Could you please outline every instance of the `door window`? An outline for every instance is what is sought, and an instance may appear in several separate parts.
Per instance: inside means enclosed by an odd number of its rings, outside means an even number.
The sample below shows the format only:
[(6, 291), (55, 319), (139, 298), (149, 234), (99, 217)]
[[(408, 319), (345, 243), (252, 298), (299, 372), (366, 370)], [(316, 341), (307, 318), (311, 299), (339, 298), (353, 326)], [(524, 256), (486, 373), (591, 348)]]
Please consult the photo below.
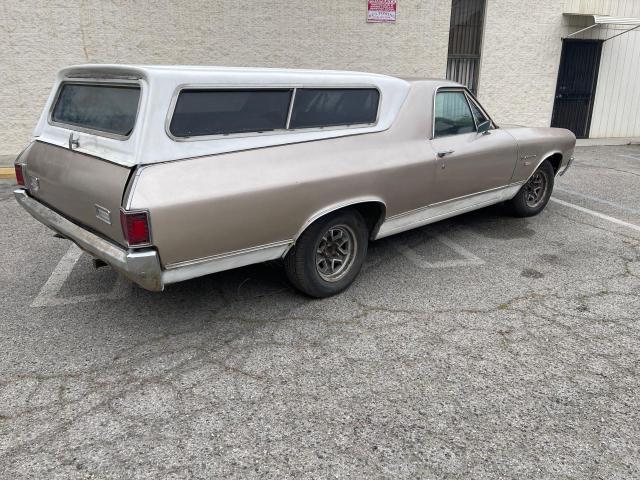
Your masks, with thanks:
[(436, 138), (467, 133), (474, 132), (476, 129), (473, 116), (465, 95), (463, 91), (443, 91), (437, 93), (435, 104), (434, 127), (434, 137)]
[(476, 127), (480, 125), (488, 120), (487, 116), (483, 113), (473, 99), (469, 98), (469, 102), (472, 112), (474, 118), (476, 123)]

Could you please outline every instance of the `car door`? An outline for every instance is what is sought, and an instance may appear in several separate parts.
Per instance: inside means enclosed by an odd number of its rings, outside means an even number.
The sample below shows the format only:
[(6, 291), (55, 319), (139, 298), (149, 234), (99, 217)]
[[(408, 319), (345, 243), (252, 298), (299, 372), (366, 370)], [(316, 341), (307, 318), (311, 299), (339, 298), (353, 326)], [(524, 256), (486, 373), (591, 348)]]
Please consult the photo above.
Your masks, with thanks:
[(478, 125), (490, 120), (473, 98), (462, 88), (443, 88), (436, 90), (434, 106), (432, 147), (437, 156), (438, 164), (433, 198), (435, 203), (451, 200), (500, 188), (509, 184), (517, 161), (517, 143), (510, 134), (492, 125), (486, 132), (478, 133)]

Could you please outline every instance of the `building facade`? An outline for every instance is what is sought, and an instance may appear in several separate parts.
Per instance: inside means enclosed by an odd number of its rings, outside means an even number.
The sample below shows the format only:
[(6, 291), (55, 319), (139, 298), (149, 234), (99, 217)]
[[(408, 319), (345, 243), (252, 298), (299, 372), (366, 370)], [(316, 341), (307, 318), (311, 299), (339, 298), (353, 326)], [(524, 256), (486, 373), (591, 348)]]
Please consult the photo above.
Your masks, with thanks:
[[(469, 84), (496, 122), (541, 126), (571, 122), (585, 128), (584, 137), (640, 137), (640, 27), (640, 0), (539, 0), (531, 3), (518, 0), (397, 0), (397, 17), (395, 23), (367, 23), (367, 0), (342, 0), (338, 1), (286, 0), (282, 1), (246, 0), (189, 1), (179, 0), (101, 0), (38, 2), (31, 0), (7, 0), (0, 9), (0, 79), (0, 109), (3, 119), (0, 135), (1, 154), (15, 154), (27, 142), (46, 99), (56, 71), (67, 65), (86, 63), (189, 64), (359, 70), (411, 77), (449, 77)], [(584, 71), (582, 48), (590, 51), (589, 73)], [(590, 85), (578, 85), (572, 78), (582, 78), (592, 75)], [(565, 72), (563, 90), (558, 92), (559, 72)], [(617, 18), (619, 23), (610, 23), (598, 17)]]

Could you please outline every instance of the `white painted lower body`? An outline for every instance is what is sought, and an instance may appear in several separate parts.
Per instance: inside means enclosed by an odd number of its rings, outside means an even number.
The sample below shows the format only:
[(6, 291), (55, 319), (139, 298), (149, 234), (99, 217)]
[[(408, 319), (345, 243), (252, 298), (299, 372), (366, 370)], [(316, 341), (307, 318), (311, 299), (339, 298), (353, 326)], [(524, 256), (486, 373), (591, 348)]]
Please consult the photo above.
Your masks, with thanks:
[(293, 244), (293, 240), (289, 240), (245, 250), (220, 255), (213, 257), (168, 266), (162, 273), (162, 278), (163, 284), (170, 284), (210, 274), (276, 259), (282, 258)]
[[(523, 184), (518, 183), (428, 206), (388, 218), (381, 226), (375, 239), (379, 239), (477, 209), (501, 202), (513, 198)], [(283, 258), (293, 245), (295, 240), (287, 240), (280, 242), (207, 258), (167, 266), (167, 269), (162, 271), (162, 284), (168, 284), (175, 283), (193, 278), (226, 270), (277, 259)]]
[(508, 200), (512, 199), (521, 188), (522, 182), (491, 190), (470, 195), (434, 204), (390, 217), (382, 224), (375, 238), (379, 239), (442, 220), (461, 214)]

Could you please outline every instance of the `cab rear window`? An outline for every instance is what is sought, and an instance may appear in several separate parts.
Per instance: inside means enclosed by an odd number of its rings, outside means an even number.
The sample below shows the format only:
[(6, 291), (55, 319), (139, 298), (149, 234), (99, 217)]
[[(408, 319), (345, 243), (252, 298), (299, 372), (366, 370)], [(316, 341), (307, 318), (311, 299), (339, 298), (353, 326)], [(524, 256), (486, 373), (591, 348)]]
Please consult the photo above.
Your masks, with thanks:
[(135, 125), (140, 95), (140, 87), (136, 85), (86, 84), (64, 83), (61, 87), (51, 118), (52, 122), (97, 132), (126, 137), (130, 135)]

